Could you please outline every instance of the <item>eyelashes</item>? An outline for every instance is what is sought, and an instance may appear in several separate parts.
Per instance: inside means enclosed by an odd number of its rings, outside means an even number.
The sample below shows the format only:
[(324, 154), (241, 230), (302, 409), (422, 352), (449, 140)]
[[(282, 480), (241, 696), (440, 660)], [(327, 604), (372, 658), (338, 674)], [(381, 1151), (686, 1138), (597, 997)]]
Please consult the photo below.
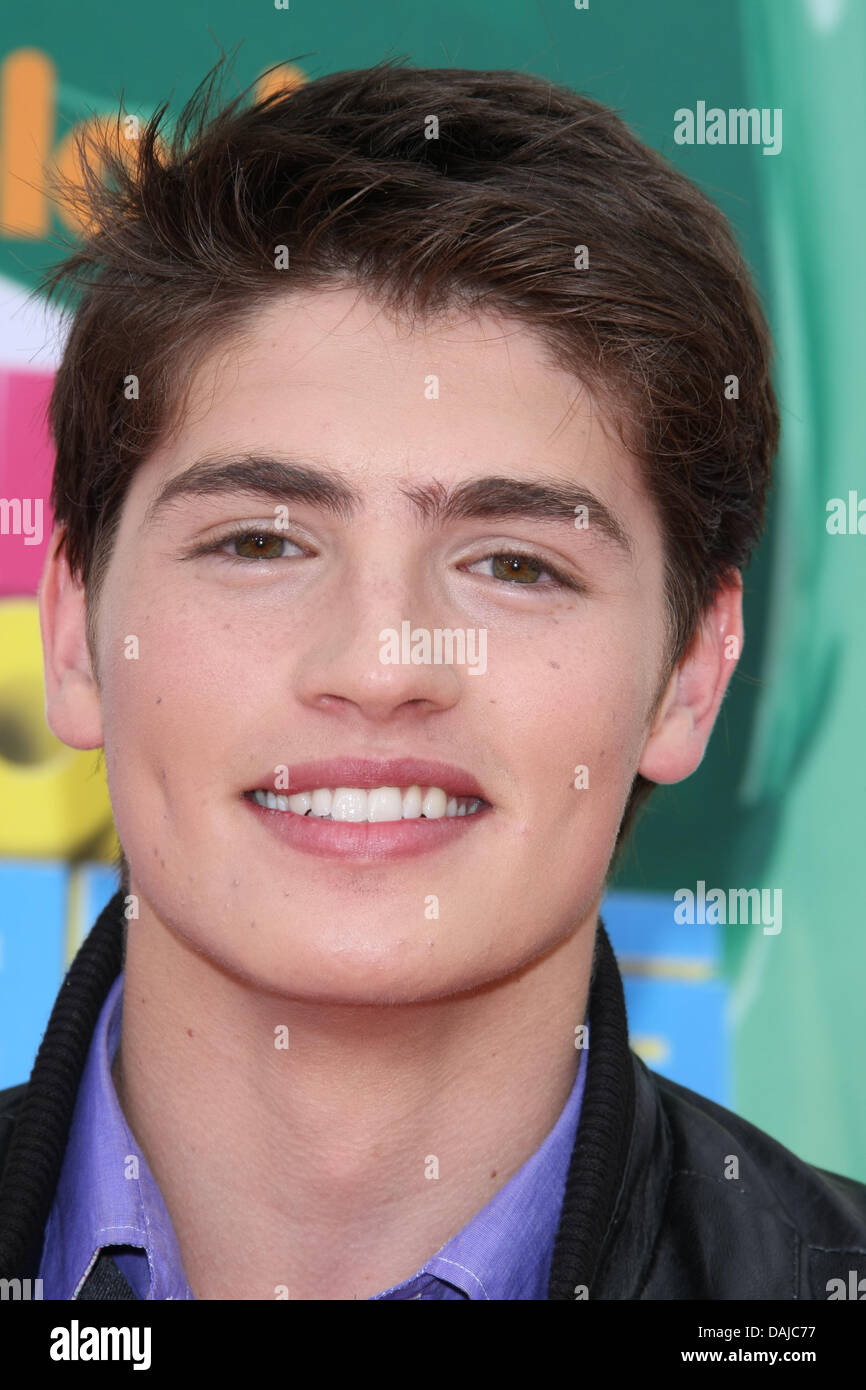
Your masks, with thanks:
[[(280, 560), (294, 557), (265, 553), (276, 545), (280, 547), (286, 542), (301, 549), (300, 545), (284, 532), (272, 528), (243, 525), (230, 530), (188, 551), (188, 559), (223, 552), (223, 557), (234, 564)], [(586, 586), (568, 575), (532, 550), (497, 549), (469, 562), (473, 566), (489, 560), (503, 560), (510, 564), (514, 562), (528, 562), (532, 569), (551, 577), (552, 583), (529, 583), (505, 579), (501, 582), (515, 588), (564, 588), (580, 593), (587, 593)], [(264, 542), (258, 553), (245, 556), (225, 554), (224, 547), (240, 541)]]
[[(203, 555), (218, 552), (226, 545), (235, 541), (252, 539), (277, 542), (281, 545), (287, 541), (291, 544), (298, 545), (285, 532), (267, 528), (243, 526), (231, 530), (197, 547), (191, 552), (192, 556)], [(248, 556), (228, 556), (227, 558), (238, 561), (288, 558), (281, 555), (256, 554)]]
[(529, 562), (533, 569), (549, 574), (553, 580), (553, 585), (516, 583), (511, 587), (522, 588), (538, 588), (557, 587), (569, 589), (579, 592), (586, 592), (584, 586), (568, 576), (532, 551), (498, 550), (481, 557), (471, 564), (477, 564), (490, 559), (501, 559), (508, 562), (515, 561)]

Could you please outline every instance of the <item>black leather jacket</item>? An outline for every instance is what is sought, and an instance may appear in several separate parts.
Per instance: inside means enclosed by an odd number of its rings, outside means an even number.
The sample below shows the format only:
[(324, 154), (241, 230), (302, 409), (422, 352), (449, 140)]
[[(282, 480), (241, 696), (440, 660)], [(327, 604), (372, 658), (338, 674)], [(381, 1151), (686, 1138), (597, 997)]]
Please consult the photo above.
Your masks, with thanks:
[[(629, 1049), (621, 978), (607, 934), (599, 922), (589, 1001), (590, 1051), (582, 1109), (561, 1212), (547, 1296), (555, 1300), (817, 1300), (851, 1296), (866, 1275), (866, 1184), (808, 1165), (759, 1129), (709, 1100), (650, 1071)], [(122, 964), (123, 899), (119, 892), (105, 908), (75, 957), (57, 999), (28, 1083), (0, 1092), (0, 1278), (37, 1276), (46, 1221), (58, 1180), (75, 1099), (98, 1012)], [(108, 1254), (102, 1254), (78, 1296), (87, 1300), (136, 1297)]]

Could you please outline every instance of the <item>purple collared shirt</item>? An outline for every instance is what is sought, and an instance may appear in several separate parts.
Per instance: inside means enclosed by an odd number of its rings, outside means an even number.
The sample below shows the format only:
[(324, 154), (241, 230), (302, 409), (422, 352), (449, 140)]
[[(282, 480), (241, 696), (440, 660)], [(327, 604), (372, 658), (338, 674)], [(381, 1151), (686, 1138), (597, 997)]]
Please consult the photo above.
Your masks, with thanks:
[[(45, 1299), (74, 1300), (103, 1248), (128, 1245), (137, 1249), (110, 1252), (139, 1299), (194, 1299), (185, 1275), (174, 1229), (160, 1191), (120, 1107), (110, 1069), (121, 1038), (123, 971), (110, 988), (96, 1024), (77, 1097), (59, 1181), (48, 1218), (39, 1272)], [(566, 1178), (577, 1131), (589, 1050), (583, 1046), (572, 1090), (553, 1128), (528, 1160), (476, 1215), (411, 1277), (375, 1295), (373, 1299), (545, 1300)]]

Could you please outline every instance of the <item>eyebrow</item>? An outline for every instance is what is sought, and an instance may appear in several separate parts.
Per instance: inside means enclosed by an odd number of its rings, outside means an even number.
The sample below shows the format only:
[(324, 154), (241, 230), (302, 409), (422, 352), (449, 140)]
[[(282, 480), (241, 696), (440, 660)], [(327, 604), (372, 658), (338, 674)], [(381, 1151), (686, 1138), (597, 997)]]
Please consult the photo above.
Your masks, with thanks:
[[(630, 559), (635, 558), (632, 540), (616, 514), (587, 488), (548, 476), (525, 478), (494, 475), (465, 480), (451, 489), (436, 480), (420, 484), (401, 485), (398, 491), (412, 503), (423, 525), (440, 526), (456, 520), (505, 517), (558, 523), (574, 530), (575, 508), (585, 506), (589, 532), (594, 531)], [(142, 528), (149, 528), (166, 509), (186, 498), (245, 493), (280, 504), (303, 503), (350, 522), (363, 505), (363, 498), (336, 469), (293, 459), (253, 454), (206, 456), (166, 482), (147, 507)]]

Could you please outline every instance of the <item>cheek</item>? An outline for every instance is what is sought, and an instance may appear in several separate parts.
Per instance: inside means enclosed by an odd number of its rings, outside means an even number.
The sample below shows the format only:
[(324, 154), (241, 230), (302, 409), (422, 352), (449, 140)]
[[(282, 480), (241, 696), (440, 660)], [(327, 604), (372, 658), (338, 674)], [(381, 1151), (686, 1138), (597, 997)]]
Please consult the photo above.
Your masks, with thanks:
[[(103, 700), (109, 725), (113, 723), (117, 733), (145, 740), (148, 730), (158, 728), (170, 734), (175, 725), (193, 739), (214, 720), (225, 722), (232, 713), (237, 717), (241, 677), (255, 678), (255, 668), (244, 654), (241, 634), (223, 610), (208, 612), (195, 588), (164, 584), (143, 588), (132, 579), (118, 586), (115, 604), (107, 619), (100, 650)], [(130, 568), (137, 574), (156, 564), (152, 559)]]
[(550, 892), (567, 891), (572, 880), (594, 884), (605, 872), (645, 740), (647, 682), (639, 662), (625, 657), (622, 648), (601, 655), (601, 645), (584, 644), (584, 653), (595, 652), (594, 659), (567, 662), (555, 657), (559, 669), (552, 669), (549, 660), (538, 673), (544, 698), (520, 707), (519, 718), (509, 722), (506, 758), (518, 779), (522, 777), (529, 791), (519, 794), (520, 810), (513, 828), (526, 850), (541, 854), (547, 865), (544, 876)]
[(128, 604), (110, 622), (101, 653), (101, 685), (106, 771), (120, 838), (162, 817), (164, 811), (189, 813), (225, 779), (224, 749), (229, 731), (241, 713), (239, 659), (230, 640), (221, 645), (203, 635), (207, 628), (192, 622), (193, 606), (171, 612), (152, 598), (138, 597)]
[[(538, 784), (543, 788), (564, 788), (568, 793), (585, 768), (585, 779), (597, 796), (615, 801), (630, 784), (644, 743), (646, 714), (649, 701), (646, 678), (639, 662), (609, 653), (603, 658), (598, 647), (593, 658), (567, 664), (548, 662), (539, 687), (545, 691), (544, 699), (525, 704), (520, 724), (524, 733), (513, 732), (527, 750), (527, 763), (543, 776)], [(594, 650), (587, 642), (584, 651)]]

